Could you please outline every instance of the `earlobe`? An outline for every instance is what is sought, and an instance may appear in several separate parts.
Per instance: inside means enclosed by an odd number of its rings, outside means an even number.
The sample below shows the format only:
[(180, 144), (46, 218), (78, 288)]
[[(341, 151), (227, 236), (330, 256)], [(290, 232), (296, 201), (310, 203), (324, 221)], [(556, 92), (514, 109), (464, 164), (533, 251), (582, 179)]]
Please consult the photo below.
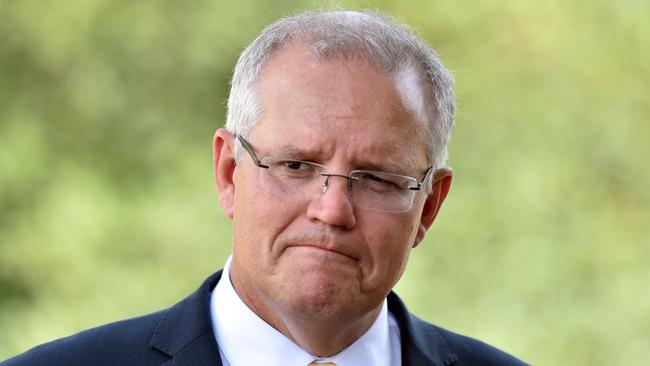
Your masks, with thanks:
[(453, 169), (446, 167), (437, 170), (433, 178), (432, 191), (426, 199), (422, 212), (415, 239), (413, 244), (413, 248), (417, 247), (423, 240), (429, 227), (432, 225), (441, 207), (449, 192), (453, 175)]
[(233, 135), (223, 128), (216, 131), (213, 142), (213, 163), (215, 182), (219, 197), (219, 202), (222, 209), (227, 216), (232, 219), (234, 214), (234, 197), (235, 191), (234, 176), (236, 164), (235, 164), (233, 147), (234, 139)]

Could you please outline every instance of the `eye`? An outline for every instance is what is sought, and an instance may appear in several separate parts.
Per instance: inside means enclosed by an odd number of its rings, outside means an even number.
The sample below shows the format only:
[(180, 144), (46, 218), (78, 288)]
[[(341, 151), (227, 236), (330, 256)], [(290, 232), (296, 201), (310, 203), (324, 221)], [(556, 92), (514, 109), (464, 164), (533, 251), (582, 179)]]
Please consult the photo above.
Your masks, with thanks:
[(289, 170), (304, 170), (311, 169), (312, 165), (308, 163), (300, 161), (297, 161), (288, 160), (284, 161), (280, 161), (279, 164), (280, 164), (285, 168)]
[(380, 192), (385, 192), (396, 191), (402, 189), (402, 185), (398, 178), (399, 177), (394, 177), (388, 174), (377, 174), (369, 172), (362, 172), (358, 177), (358, 182), (365, 187), (373, 191)]
[(273, 172), (277, 177), (284, 178), (310, 178), (315, 176), (319, 174), (319, 167), (316, 165), (308, 162), (296, 160), (278, 160), (272, 164), (272, 168)]

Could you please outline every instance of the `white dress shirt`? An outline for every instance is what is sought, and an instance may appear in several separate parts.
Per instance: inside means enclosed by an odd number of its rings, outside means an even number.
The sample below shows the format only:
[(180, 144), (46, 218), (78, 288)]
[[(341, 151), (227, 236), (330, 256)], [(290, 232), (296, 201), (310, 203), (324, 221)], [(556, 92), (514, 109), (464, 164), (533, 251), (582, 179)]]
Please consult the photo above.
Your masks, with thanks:
[(241, 299), (234, 289), (230, 280), (230, 271), (232, 256), (227, 260), (223, 273), (210, 298), (211, 318), (214, 332), (224, 366), (248, 366), (260, 364), (268, 365), (307, 366), (311, 361), (332, 362), (339, 366), (397, 366), (401, 365), (401, 352), (399, 328), (393, 316), (388, 312), (386, 299), (384, 301), (379, 316), (367, 331), (351, 345), (334, 356), (319, 358), (308, 353), (283, 334), (268, 324), (251, 310)]

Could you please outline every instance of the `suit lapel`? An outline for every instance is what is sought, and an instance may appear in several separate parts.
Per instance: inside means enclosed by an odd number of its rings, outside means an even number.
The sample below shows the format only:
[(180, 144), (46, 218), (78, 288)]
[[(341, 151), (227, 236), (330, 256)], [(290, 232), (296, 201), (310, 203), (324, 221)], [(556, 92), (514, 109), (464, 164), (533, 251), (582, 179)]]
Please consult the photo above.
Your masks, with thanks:
[[(150, 346), (171, 357), (163, 366), (207, 365), (222, 366), (218, 346), (213, 334), (209, 305), (211, 292), (221, 277), (221, 270), (208, 278), (199, 288), (187, 298), (168, 309), (166, 313), (158, 325), (150, 341)], [(396, 319), (400, 329), (403, 366), (438, 366), (451, 365), (459, 359), (446, 341), (435, 327), (410, 314), (401, 300), (395, 293), (391, 292), (388, 297), (388, 304), (389, 310)]]
[(222, 364), (217, 344), (213, 334), (209, 304), (210, 294), (223, 273), (219, 271), (207, 279), (198, 290), (182, 301), (168, 309), (156, 329), (149, 343), (152, 347), (172, 358), (162, 365), (168, 366), (201, 365), (210, 365), (221, 366)]
[(388, 309), (395, 318), (399, 326), (400, 331), (402, 358), (402, 366), (440, 366), (451, 365), (459, 359), (447, 342), (433, 325), (429, 324), (410, 314), (402, 301), (395, 293), (391, 292), (388, 297)]

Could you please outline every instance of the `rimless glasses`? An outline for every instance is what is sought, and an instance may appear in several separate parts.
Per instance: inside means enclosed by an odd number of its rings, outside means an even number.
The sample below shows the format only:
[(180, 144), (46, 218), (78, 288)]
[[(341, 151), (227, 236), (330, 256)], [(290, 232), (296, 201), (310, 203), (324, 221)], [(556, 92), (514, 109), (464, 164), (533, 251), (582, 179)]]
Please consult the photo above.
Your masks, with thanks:
[(405, 212), (411, 210), (417, 192), (421, 190), (425, 183), (430, 178), (434, 171), (432, 167), (426, 170), (423, 179), (419, 181), (413, 177), (377, 171), (365, 170), (351, 170), (348, 175), (328, 173), (325, 166), (316, 163), (283, 157), (273, 157), (267, 156), (259, 158), (248, 141), (238, 134), (234, 135), (250, 156), (257, 167), (261, 168), (259, 172), (259, 182), (261, 190), (274, 195), (294, 199), (312, 200), (327, 191), (332, 177), (347, 179), (347, 188), (350, 199), (354, 207), (376, 211), (389, 212)]

